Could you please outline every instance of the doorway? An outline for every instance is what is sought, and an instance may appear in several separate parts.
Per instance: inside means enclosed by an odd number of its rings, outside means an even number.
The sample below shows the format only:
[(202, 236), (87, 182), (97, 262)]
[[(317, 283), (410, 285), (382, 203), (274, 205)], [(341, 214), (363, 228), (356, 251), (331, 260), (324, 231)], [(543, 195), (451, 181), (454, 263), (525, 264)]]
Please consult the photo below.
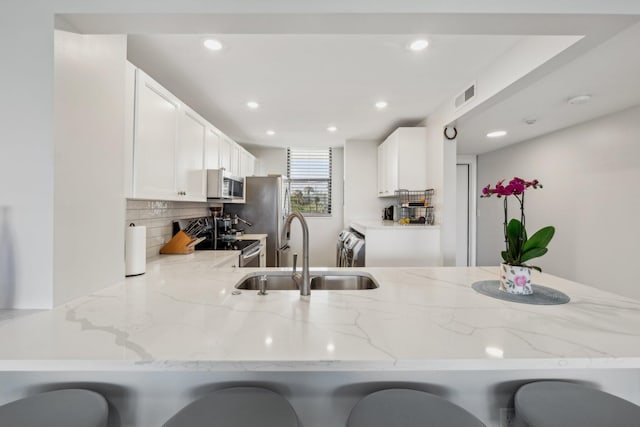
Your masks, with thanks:
[(456, 170), (456, 266), (475, 266), (476, 262), (475, 245), (475, 218), (476, 156), (458, 156)]

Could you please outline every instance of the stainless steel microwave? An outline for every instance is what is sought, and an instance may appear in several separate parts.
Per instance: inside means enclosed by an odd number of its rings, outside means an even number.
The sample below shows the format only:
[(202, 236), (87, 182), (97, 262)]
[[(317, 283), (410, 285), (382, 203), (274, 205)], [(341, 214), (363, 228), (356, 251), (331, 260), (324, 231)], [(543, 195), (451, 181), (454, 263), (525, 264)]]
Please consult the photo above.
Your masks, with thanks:
[(244, 199), (244, 178), (233, 176), (227, 173), (225, 169), (221, 168), (222, 169), (211, 169), (207, 170), (207, 199)]

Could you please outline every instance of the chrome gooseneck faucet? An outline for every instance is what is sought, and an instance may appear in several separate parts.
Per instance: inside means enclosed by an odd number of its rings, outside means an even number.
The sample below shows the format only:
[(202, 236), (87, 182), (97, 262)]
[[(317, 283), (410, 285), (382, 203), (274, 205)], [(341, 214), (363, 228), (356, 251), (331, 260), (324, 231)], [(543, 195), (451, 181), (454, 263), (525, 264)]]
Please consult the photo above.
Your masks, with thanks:
[[(295, 217), (300, 221), (303, 232), (303, 253), (302, 276), (302, 282), (300, 285), (300, 295), (305, 296), (310, 295), (310, 285), (309, 262), (309, 233), (306, 221), (301, 213), (296, 211), (290, 214), (285, 221), (282, 233), (282, 241), (289, 240), (288, 238), (290, 231), (291, 223)], [(294, 277), (296, 274), (295, 269), (294, 271)]]

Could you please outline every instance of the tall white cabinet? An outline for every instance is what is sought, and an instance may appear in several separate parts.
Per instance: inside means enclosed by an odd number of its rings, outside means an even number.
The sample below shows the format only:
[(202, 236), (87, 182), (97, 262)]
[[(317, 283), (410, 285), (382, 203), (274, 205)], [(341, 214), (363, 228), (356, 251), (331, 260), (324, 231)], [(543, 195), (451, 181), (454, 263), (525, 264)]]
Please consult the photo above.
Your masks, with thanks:
[(425, 127), (402, 127), (397, 129), (378, 146), (378, 197), (392, 197), (397, 189), (420, 190), (427, 189), (427, 178), (426, 167), (427, 157)]

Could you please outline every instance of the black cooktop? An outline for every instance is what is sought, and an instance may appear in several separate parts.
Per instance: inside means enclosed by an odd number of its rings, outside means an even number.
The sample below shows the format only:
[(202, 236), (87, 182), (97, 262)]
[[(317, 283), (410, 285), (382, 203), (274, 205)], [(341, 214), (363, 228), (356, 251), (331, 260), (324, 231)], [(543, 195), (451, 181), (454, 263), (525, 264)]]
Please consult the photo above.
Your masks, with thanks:
[(235, 250), (246, 251), (251, 249), (259, 244), (259, 240), (244, 240), (224, 241), (220, 239), (215, 240), (206, 239), (195, 246), (195, 250)]

